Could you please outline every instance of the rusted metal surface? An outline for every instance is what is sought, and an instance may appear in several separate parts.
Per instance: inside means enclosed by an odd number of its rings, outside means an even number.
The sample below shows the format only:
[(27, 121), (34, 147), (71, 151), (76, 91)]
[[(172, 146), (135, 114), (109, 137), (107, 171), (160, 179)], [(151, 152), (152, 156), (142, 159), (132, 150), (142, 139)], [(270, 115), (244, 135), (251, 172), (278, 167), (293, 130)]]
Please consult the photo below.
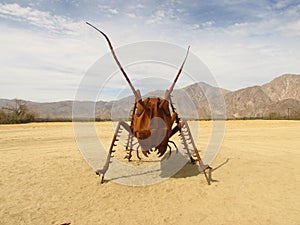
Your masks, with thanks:
[[(112, 45), (107, 35), (94, 26), (89, 23), (86, 23), (101, 33), (105, 38), (108, 43), (114, 59), (129, 85), (135, 97), (135, 100), (132, 113), (130, 125), (124, 121), (120, 121), (117, 126), (112, 140), (105, 164), (102, 168), (96, 171), (97, 175), (101, 176), (101, 183), (103, 183), (105, 174), (109, 168), (113, 154), (115, 151), (114, 147), (115, 147), (121, 132), (125, 129), (128, 133), (128, 137), (126, 147), (127, 153), (126, 158), (130, 161), (132, 155), (132, 151), (136, 150), (138, 159), (141, 159), (139, 155), (139, 149), (147, 158), (151, 151), (157, 152), (158, 156), (160, 157), (164, 155), (169, 148), (171, 153), (171, 143), (177, 149), (176, 144), (169, 139), (176, 133), (180, 134), (181, 142), (192, 163), (199, 162), (199, 168), (204, 174), (208, 184), (210, 184), (210, 176), (206, 175), (206, 170), (211, 171), (211, 166), (203, 164), (198, 150), (195, 144), (187, 122), (180, 119), (171, 100), (171, 94), (178, 79), (182, 71), (189, 52), (189, 48), (182, 64), (174, 80), (169, 89), (166, 90), (164, 99), (160, 98), (147, 98), (143, 100), (141, 96), (140, 91), (135, 89), (125, 71), (122, 67), (115, 53)], [(138, 143), (133, 143), (135, 138)]]

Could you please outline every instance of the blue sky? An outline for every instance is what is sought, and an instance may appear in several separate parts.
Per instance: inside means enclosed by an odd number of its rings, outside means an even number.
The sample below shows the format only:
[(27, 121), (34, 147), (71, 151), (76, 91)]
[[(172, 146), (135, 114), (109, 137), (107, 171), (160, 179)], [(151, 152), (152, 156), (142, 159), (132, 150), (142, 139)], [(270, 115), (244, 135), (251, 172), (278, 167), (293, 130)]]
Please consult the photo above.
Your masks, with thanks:
[[(272, 0), (252, 1), (245, 0), (203, 1), (178, 1), (174, 0), (166, 1), (98, 1), (77, 0), (21, 1), (6, 1), (0, 0), (0, 98), (18, 98), (42, 102), (49, 101), (70, 100), (74, 99), (78, 85), (88, 69), (98, 59), (109, 52), (105, 41), (89, 27), (84, 22), (89, 21), (107, 33), (113, 42), (115, 48), (137, 42), (148, 40), (164, 41), (184, 47), (191, 45), (191, 51), (199, 57), (207, 66), (214, 76), (220, 87), (232, 90), (254, 85), (258, 85), (268, 82), (275, 77), (287, 73), (300, 73), (300, 2), (296, 0), (276, 1)], [(114, 99), (121, 77), (112, 80), (103, 96), (104, 100)]]

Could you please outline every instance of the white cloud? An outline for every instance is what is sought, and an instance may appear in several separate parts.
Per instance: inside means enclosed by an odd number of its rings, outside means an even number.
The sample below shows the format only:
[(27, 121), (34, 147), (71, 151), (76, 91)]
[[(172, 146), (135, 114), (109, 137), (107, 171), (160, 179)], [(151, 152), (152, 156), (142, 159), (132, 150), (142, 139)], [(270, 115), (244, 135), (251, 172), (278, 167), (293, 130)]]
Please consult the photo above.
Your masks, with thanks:
[(274, 6), (274, 8), (278, 9), (282, 9), (286, 7), (290, 4), (291, 1), (289, 0), (283, 0), (276, 2)]
[(118, 14), (119, 13), (117, 9), (113, 9), (109, 8), (108, 11), (109, 13), (114, 14)]
[(278, 26), (277, 30), (287, 36), (300, 36), (300, 18), (299, 20), (293, 21), (287, 24), (282, 25)]
[(157, 10), (152, 16), (152, 18), (147, 20), (146, 23), (147, 24), (154, 24), (162, 22), (165, 18), (166, 16), (166, 12), (163, 10)]
[(139, 3), (140, 4), (134, 5), (134, 8), (142, 9), (146, 7), (144, 5)]
[(74, 22), (71, 20), (69, 18), (55, 15), (51, 15), (49, 12), (37, 10), (30, 7), (22, 7), (16, 3), (12, 4), (6, 4), (0, 3), (0, 17), (17, 21), (22, 22), (42, 28), (49, 30), (52, 32), (56, 33), (73, 34), (78, 34), (76, 29), (83, 21), (78, 22)]
[(202, 24), (203, 27), (210, 27), (214, 25), (215, 23), (215, 21), (209, 20), (211, 21), (207, 21), (203, 23)]
[(126, 13), (127, 16), (133, 19), (137, 18), (137, 15), (134, 13)]

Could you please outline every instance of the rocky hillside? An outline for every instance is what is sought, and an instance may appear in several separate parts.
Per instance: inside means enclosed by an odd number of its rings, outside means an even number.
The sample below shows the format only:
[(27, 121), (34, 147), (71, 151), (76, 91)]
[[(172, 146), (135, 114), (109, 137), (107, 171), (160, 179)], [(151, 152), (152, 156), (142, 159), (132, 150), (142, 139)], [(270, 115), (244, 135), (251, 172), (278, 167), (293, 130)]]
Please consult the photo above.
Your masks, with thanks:
[(294, 99), (300, 101), (300, 75), (283, 75), (281, 76), (276, 78), (270, 82), (266, 84), (261, 87), (264, 92), (268, 95), (273, 102), (277, 102), (288, 99)]
[[(291, 118), (300, 117), (300, 75), (295, 75), (287, 74), (276, 78), (270, 82), (260, 86), (256, 86), (245, 88), (235, 91), (230, 91), (211, 86), (205, 83), (199, 83), (191, 85), (181, 89), (174, 90), (172, 100), (180, 116), (184, 118), (210, 119), (213, 111), (214, 115), (220, 114), (222, 110), (222, 103), (225, 99), (226, 109), (226, 118)], [(110, 119), (129, 118), (134, 100), (133, 95), (116, 101), (106, 102), (102, 101), (96, 102), (76, 102), (78, 115), (82, 117), (87, 117), (95, 112), (96, 117), (104, 119)], [(39, 118), (72, 118), (72, 113), (73, 101), (65, 101), (49, 103), (38, 103), (29, 101), (25, 103)], [(157, 90), (146, 95), (145, 97), (154, 96), (163, 97), (165, 91)], [(0, 99), (0, 107), (10, 104), (11, 100), (4, 99)], [(222, 94), (224, 98), (218, 98)]]
[(300, 75), (293, 75), (287, 74), (276, 78), (270, 82), (261, 86), (256, 86), (242, 89), (229, 93), (225, 94), (225, 99), (227, 111), (227, 118), (238, 118), (273, 117), (289, 117), (297, 116), (300, 112)]

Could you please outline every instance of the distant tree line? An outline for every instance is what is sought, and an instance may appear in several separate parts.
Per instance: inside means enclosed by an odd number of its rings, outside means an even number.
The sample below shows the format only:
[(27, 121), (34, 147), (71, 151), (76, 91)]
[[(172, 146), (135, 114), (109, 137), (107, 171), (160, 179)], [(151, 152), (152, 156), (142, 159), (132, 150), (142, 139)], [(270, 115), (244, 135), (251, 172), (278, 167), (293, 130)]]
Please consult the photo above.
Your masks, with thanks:
[(249, 117), (231, 118), (227, 118), (227, 120), (300, 120), (300, 111), (292, 111), (291, 113), (287, 114), (282, 114), (278, 112), (272, 112), (265, 116), (261, 117), (258, 116), (254, 117)]
[(269, 114), (269, 118), (266, 119), (275, 120), (300, 120), (300, 111), (293, 111), (291, 112), (290, 112), (286, 115), (287, 114), (283, 115), (277, 112), (272, 112)]
[(13, 103), (5, 106), (0, 109), (0, 124), (10, 124), (27, 123), (35, 121), (35, 117), (33, 113), (31, 113), (26, 104), (24, 101), (17, 99), (15, 99)]

